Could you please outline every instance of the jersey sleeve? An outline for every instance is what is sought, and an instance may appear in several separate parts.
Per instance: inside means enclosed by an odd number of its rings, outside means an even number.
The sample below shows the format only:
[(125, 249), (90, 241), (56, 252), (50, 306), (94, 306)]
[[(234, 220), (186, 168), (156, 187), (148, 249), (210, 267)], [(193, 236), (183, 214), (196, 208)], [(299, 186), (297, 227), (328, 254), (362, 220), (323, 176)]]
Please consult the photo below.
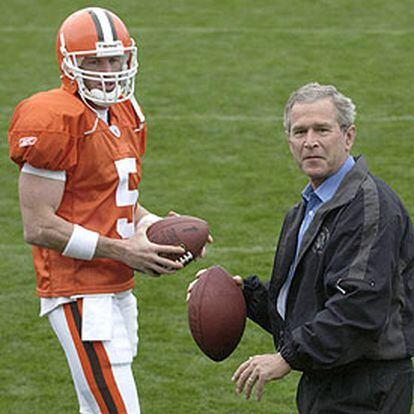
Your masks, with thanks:
[(77, 146), (76, 137), (72, 136), (69, 130), (65, 124), (65, 117), (49, 108), (38, 103), (27, 100), (20, 103), (17, 107), (13, 115), (8, 135), (10, 158), (21, 167), (26, 163), (36, 168), (57, 171), (66, 171), (76, 164), (77, 160)]

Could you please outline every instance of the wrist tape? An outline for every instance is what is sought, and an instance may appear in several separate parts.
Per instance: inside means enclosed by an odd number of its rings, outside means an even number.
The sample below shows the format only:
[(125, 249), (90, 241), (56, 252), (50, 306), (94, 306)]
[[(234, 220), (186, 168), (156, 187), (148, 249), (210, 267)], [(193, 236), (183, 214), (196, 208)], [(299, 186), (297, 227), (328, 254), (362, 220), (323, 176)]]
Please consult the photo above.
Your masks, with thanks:
[(62, 253), (62, 255), (78, 259), (87, 260), (91, 260), (94, 256), (98, 241), (99, 233), (92, 231), (86, 229), (79, 225), (75, 224), (71, 236), (66, 245)]

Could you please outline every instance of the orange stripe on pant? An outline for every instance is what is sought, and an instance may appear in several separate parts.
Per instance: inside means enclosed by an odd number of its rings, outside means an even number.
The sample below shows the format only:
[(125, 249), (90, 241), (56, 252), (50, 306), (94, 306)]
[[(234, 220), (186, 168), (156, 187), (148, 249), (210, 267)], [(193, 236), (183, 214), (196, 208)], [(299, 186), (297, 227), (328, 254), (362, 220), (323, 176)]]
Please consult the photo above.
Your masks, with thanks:
[(64, 305), (64, 310), (73, 341), (79, 357), (85, 377), (101, 411), (104, 414), (127, 414), (126, 408), (114, 377), (110, 361), (106, 351), (101, 341), (81, 341), (82, 298), (75, 303), (71, 303)]

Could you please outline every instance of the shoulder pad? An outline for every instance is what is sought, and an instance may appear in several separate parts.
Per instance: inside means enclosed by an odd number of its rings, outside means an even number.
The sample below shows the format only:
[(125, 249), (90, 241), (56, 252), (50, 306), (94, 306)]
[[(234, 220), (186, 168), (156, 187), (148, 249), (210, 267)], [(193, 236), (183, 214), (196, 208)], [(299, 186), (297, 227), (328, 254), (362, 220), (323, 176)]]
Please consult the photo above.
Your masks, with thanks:
[(21, 102), (16, 108), (12, 118), (8, 136), (11, 159), (20, 165), (29, 162), (33, 167), (54, 170), (66, 170), (75, 164), (77, 159), (76, 148), (76, 141), (83, 131), (88, 128), (84, 114), (86, 110), (85, 105), (75, 96), (61, 89), (55, 89), (50, 91), (39, 93)]

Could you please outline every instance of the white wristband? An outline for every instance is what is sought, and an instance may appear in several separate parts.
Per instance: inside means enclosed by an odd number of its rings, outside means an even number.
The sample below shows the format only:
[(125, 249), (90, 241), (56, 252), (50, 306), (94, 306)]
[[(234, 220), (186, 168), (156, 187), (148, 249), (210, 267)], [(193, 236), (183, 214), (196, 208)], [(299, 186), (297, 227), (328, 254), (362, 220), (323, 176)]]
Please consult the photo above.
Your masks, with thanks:
[(154, 214), (150, 213), (149, 213), (139, 220), (138, 224), (139, 226), (144, 225), (150, 225), (162, 219), (162, 218)]
[(98, 241), (99, 233), (92, 231), (86, 229), (79, 225), (75, 224), (70, 238), (66, 245), (62, 255), (78, 259), (87, 260), (91, 260), (94, 256)]

